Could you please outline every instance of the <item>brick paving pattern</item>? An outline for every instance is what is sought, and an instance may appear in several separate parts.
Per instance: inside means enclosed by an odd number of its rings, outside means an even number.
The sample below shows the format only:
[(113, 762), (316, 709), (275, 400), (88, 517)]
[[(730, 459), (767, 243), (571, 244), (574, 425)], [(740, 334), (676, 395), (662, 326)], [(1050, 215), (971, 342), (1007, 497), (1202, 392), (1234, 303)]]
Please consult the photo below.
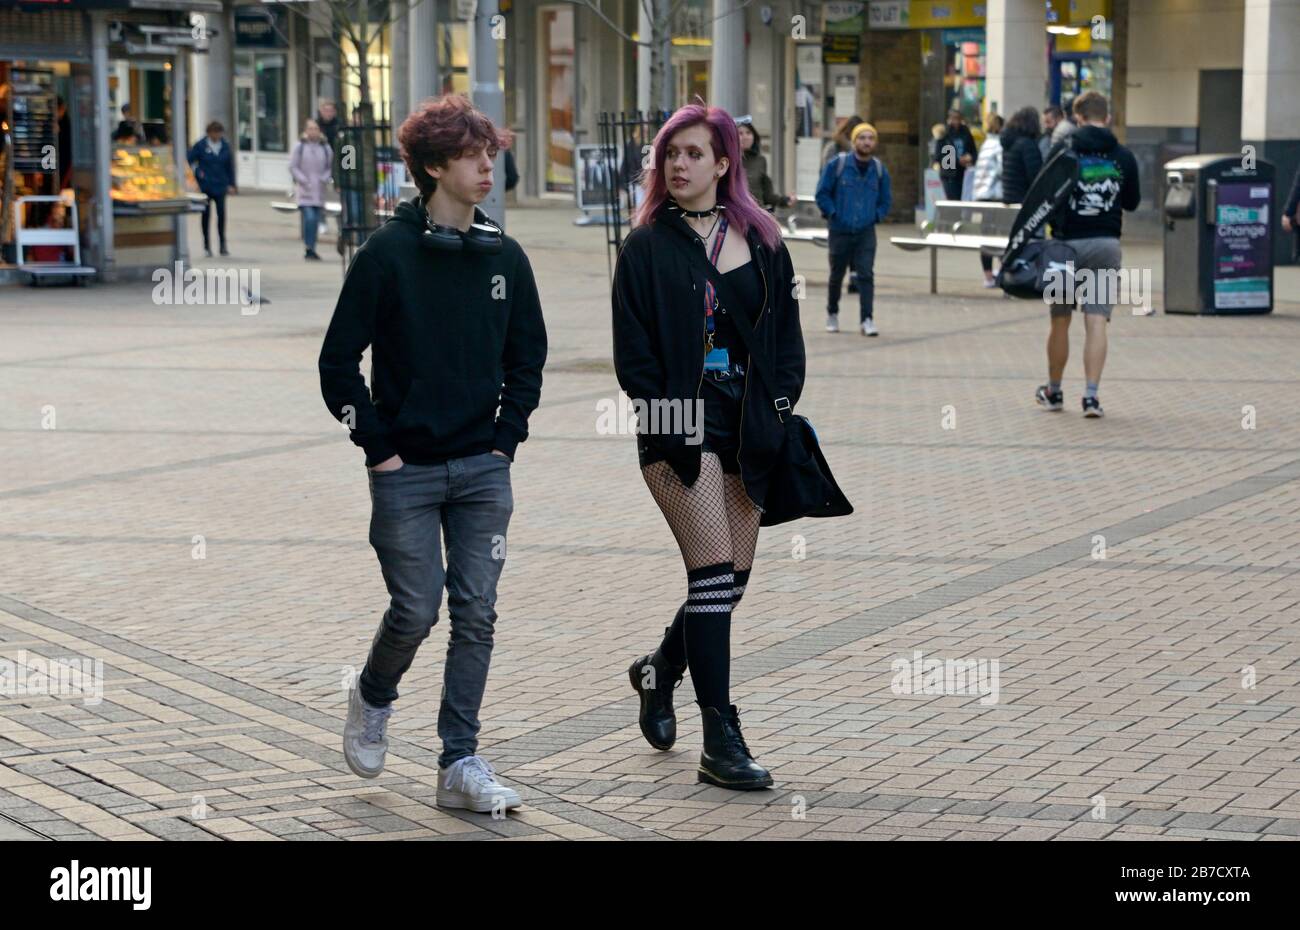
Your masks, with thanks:
[[(0, 291), (0, 442), (0, 655), (102, 660), (103, 697), (0, 695), (0, 838), (227, 839), (1293, 839), (1300, 835), (1300, 646), (1300, 421), (1300, 303), (1282, 303), (1270, 318), (1114, 317), (1100, 422), (1080, 418), (1082, 329), (1076, 323), (1065, 414), (1045, 415), (1031, 401), (1044, 369), (1045, 311), (982, 291), (976, 262), (944, 256), (940, 298), (926, 294), (926, 260), (882, 244), (877, 264), (879, 340), (822, 332), (825, 251), (794, 243), (795, 268), (809, 278), (803, 319), (809, 362), (804, 402), (856, 514), (763, 530), (751, 586), (733, 624), (733, 691), (750, 745), (778, 782), (775, 791), (739, 795), (695, 782), (701, 730), (688, 679), (678, 694), (680, 740), (667, 754), (642, 743), (625, 667), (653, 645), (683, 597), (684, 573), (670, 535), (637, 473), (633, 438), (598, 434), (596, 401), (614, 396), (603, 233), (571, 227), (571, 209), (512, 210), (509, 227), (533, 258), (552, 344), (540, 407), (512, 468), (516, 501), (480, 750), (526, 801), (508, 820), (435, 808), (437, 707), (446, 611), (401, 688), (386, 774), (366, 782), (348, 772), (339, 748), (348, 676), (358, 671), (387, 595), (365, 535), (370, 507), (361, 457), (321, 404), (315, 360), (341, 277), (337, 263), (301, 264), (294, 218), (272, 214), (263, 197), (241, 196), (232, 203), (232, 265), (260, 266), (266, 303), (252, 316), (231, 307), (154, 306), (149, 283)], [(971, 693), (895, 693), (893, 661), (926, 658), (998, 662), (998, 700)], [(1158, 261), (1157, 246), (1132, 246), (1126, 264)], [(1278, 294), (1298, 293), (1300, 272), (1283, 269)]]

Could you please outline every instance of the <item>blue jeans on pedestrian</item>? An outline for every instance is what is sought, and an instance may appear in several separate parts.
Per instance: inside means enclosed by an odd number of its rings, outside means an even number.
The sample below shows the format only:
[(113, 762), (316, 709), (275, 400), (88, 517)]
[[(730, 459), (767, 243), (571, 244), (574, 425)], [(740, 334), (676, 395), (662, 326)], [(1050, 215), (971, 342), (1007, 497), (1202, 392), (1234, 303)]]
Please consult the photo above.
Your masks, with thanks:
[[(358, 684), (363, 699), (379, 707), (398, 699), (397, 686), (436, 622), (445, 586), (450, 627), (437, 729), (443, 746), (438, 764), (444, 767), (476, 753), (480, 708), (486, 684), (493, 644), (497, 583), (504, 563), (506, 530), (513, 508), (509, 460), (490, 451), (430, 466), (406, 463), (392, 472), (369, 471), (372, 512), (369, 535), (391, 598), (374, 638)], [(440, 535), (446, 536), (447, 561), (444, 568)]]
[(873, 318), (874, 280), (873, 269), (877, 243), (875, 226), (871, 225), (857, 233), (829, 231), (828, 244), (830, 260), (830, 275), (828, 301), (828, 315), (838, 315), (842, 283), (845, 271), (851, 267), (856, 274), (860, 308), (860, 322)]
[(315, 251), (318, 235), (322, 210), (321, 206), (299, 205), (301, 217), (302, 229), (302, 238), (307, 251)]

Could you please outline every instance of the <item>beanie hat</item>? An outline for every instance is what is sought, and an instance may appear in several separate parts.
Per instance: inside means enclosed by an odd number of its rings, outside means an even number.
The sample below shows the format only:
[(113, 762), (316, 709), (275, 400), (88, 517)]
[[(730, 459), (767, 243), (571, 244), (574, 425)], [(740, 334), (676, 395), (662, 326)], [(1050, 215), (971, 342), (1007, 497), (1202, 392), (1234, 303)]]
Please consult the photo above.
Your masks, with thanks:
[(867, 122), (862, 122), (855, 126), (852, 131), (850, 137), (851, 142), (856, 140), (856, 138), (861, 132), (870, 131), (878, 136), (878, 134), (874, 126)]

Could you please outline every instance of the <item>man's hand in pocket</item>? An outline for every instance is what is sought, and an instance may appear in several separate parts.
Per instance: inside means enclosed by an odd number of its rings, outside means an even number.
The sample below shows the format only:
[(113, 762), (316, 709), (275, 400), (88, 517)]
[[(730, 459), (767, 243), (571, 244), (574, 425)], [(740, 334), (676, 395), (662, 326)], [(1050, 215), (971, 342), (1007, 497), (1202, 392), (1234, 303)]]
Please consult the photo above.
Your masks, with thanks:
[(507, 461), (511, 461), (509, 456), (503, 452), (496, 449), (492, 449), (492, 454), (500, 456), (506, 459)]
[(383, 472), (394, 471), (402, 467), (403, 461), (399, 455), (395, 454), (383, 462), (371, 467), (371, 470), (375, 472)]

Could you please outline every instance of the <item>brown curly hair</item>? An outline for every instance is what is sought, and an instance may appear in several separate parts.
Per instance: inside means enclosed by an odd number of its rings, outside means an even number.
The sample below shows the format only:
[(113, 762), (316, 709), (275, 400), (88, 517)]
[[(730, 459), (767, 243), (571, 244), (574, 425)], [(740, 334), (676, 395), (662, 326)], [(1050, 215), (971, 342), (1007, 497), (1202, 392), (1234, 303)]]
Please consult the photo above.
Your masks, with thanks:
[(400, 153), (422, 198), (428, 198), (436, 188), (436, 182), (425, 169), (433, 167), (445, 167), (449, 161), (486, 146), (490, 149), (503, 149), (509, 146), (513, 137), (509, 131), (498, 129), (487, 116), (476, 109), (465, 94), (450, 94), (426, 100), (403, 121), (398, 133)]

